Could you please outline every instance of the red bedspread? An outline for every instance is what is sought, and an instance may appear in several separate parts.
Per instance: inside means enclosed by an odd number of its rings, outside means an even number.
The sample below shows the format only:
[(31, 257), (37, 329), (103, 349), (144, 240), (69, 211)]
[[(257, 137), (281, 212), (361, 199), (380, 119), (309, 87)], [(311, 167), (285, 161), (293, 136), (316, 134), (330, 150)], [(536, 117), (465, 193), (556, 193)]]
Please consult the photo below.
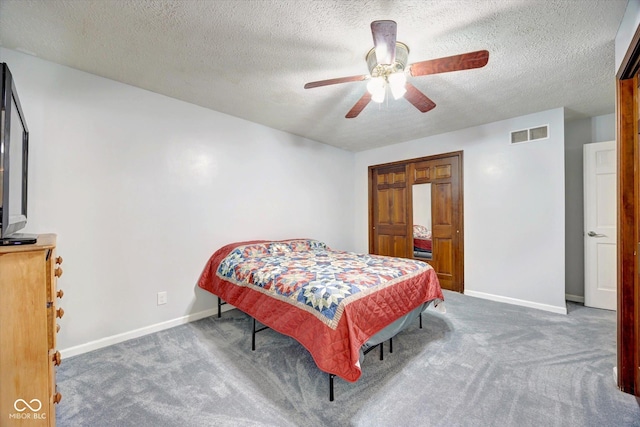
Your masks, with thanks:
[(253, 317), (261, 323), (300, 342), (311, 354), (320, 369), (349, 381), (355, 381), (360, 377), (359, 348), (375, 333), (425, 302), (444, 299), (435, 271), (427, 264), (420, 261), (330, 250), (324, 243), (308, 239), (296, 239), (275, 242), (261, 241), (238, 242), (222, 247), (211, 256), (198, 282), (199, 286)]
[(431, 239), (427, 239), (417, 238), (414, 237), (413, 242), (414, 240), (414, 248), (416, 248), (422, 250), (431, 252), (432, 248), (432, 241)]

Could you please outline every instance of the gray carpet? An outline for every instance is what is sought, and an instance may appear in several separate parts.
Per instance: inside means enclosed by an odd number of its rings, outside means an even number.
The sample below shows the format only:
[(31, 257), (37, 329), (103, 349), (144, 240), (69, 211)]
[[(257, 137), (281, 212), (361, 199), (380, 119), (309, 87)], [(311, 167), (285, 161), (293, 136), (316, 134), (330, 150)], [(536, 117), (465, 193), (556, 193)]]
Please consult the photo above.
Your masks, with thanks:
[(394, 338), (394, 352), (380, 361), (376, 350), (366, 356), (362, 376), (355, 384), (335, 379), (336, 401), (328, 402), (328, 375), (318, 370), (308, 352), (295, 341), (270, 330), (257, 334), (257, 351), (250, 351), (251, 323), (248, 317), (235, 309), (223, 314), (222, 320), (212, 317), (64, 360), (58, 371), (58, 387), (64, 397), (57, 411), (58, 426), (522, 426), (640, 426), (640, 409), (635, 397), (618, 391), (613, 380), (616, 346), (616, 313), (570, 304), (567, 316), (445, 292), (447, 314), (431, 311), (423, 315), (424, 329), (415, 324)]

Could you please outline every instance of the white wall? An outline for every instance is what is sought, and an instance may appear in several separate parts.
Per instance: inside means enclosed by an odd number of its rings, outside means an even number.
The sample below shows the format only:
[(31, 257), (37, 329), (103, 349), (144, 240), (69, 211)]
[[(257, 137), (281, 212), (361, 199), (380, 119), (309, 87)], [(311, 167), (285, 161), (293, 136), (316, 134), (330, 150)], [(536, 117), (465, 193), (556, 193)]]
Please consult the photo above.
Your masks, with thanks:
[[(64, 259), (63, 274), (58, 286), (66, 292), (61, 304), (65, 311), (57, 346), (71, 355), (153, 330), (215, 306), (215, 298), (194, 285), (212, 251), (227, 243), (246, 239), (317, 238), (336, 248), (352, 250), (353, 232), (345, 218), (353, 218), (353, 153), (344, 151), (213, 111), (5, 49), (0, 49), (0, 61), (10, 64), (30, 131), (29, 217), (26, 232), (57, 232), (59, 253)], [(156, 306), (156, 293), (168, 291), (168, 305)]]
[(608, 141), (615, 140), (616, 134), (616, 130), (615, 113), (593, 117), (591, 119), (591, 133), (592, 137), (591, 142), (603, 142)]
[[(464, 226), (465, 294), (565, 313), (565, 204), (564, 181), (564, 109), (554, 109), (543, 112), (377, 149), (355, 153), (355, 245), (357, 251), (366, 251), (368, 235), (367, 166), (454, 151), (463, 150), (464, 192)], [(510, 146), (509, 131), (539, 126), (549, 124), (550, 139)]]
[(640, 23), (640, 0), (629, 0), (626, 10), (617, 33), (615, 40), (615, 68), (614, 73), (618, 72), (624, 58), (630, 45), (637, 28)]
[(584, 303), (584, 216), (583, 144), (615, 140), (615, 114), (609, 114), (600, 116), (572, 121), (565, 124), (565, 160), (566, 226), (565, 230), (566, 238), (566, 297), (570, 300)]

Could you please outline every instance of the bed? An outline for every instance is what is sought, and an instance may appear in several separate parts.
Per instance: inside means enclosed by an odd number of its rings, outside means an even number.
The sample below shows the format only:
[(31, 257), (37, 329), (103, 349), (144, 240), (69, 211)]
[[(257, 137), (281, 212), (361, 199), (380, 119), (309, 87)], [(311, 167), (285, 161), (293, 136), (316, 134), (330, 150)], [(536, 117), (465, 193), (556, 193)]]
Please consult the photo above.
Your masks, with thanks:
[(217, 250), (209, 259), (198, 282), (198, 286), (244, 312), (265, 326), (295, 339), (309, 351), (319, 369), (330, 374), (332, 399), (333, 375), (353, 383), (361, 376), (362, 349), (394, 335), (425, 309), (429, 304), (440, 305), (445, 300), (435, 272), (427, 263), (421, 261), (332, 250), (325, 243), (312, 239), (292, 239), (277, 241), (250, 241), (231, 243)]
[(414, 256), (422, 258), (432, 259), (432, 235), (431, 230), (427, 229), (424, 225), (413, 225), (413, 236)]

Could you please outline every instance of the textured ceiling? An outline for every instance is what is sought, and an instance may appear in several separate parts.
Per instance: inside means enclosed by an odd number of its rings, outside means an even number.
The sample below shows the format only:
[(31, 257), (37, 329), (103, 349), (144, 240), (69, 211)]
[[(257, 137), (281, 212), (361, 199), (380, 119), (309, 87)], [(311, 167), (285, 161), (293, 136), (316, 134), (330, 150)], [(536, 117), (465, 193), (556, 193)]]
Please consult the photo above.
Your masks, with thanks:
[[(359, 151), (559, 107), (567, 107), (567, 120), (613, 113), (615, 97), (614, 40), (628, 0), (454, 0), (378, 1), (284, 0), (273, 1), (163, 0), (0, 0), (0, 45), (38, 57), (352, 151)], [(377, 104), (371, 102), (355, 120), (343, 117), (364, 93), (367, 82), (355, 82), (304, 90), (306, 82), (368, 73), (364, 56), (373, 45), (369, 23), (380, 18), (397, 21), (397, 39), (410, 46), (409, 63), (485, 49), (490, 52), (489, 64), (483, 68), (408, 79), (438, 105), (434, 110), (423, 114), (404, 99)]]

